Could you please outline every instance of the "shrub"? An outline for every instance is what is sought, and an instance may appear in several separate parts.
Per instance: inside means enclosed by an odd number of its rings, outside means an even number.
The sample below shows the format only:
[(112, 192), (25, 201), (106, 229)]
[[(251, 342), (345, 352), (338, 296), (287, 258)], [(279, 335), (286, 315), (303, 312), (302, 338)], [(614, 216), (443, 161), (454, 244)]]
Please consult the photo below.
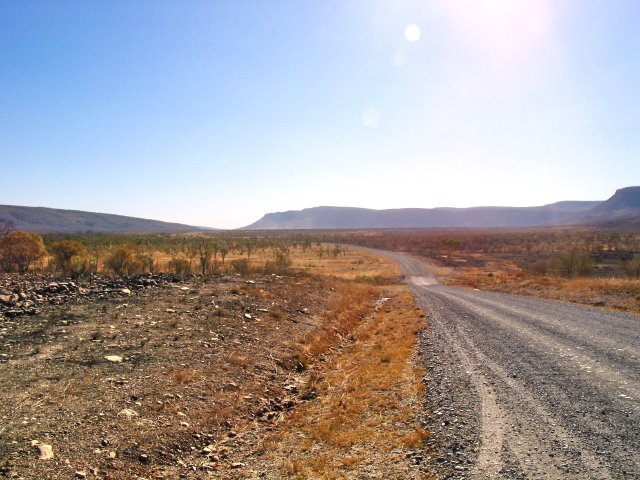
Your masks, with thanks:
[(117, 275), (126, 275), (143, 272), (143, 264), (137, 256), (133, 248), (126, 246), (120, 246), (108, 257), (105, 263), (106, 268)]
[(265, 273), (285, 273), (290, 267), (292, 263), (289, 255), (285, 252), (281, 251), (277, 251), (275, 254), (275, 260), (266, 262), (264, 268)]
[(230, 261), (231, 268), (237, 273), (242, 274), (248, 274), (251, 270), (250, 264), (248, 258), (240, 258), (242, 259), (237, 259)]
[(635, 278), (637, 279), (640, 278), (640, 255), (636, 254), (631, 260), (625, 261), (622, 262), (620, 268), (623, 275)]
[(45, 255), (46, 251), (41, 235), (20, 231), (10, 231), (0, 242), (0, 267), (3, 271), (24, 273), (27, 272), (30, 266)]
[(51, 247), (52, 261), (52, 266), (63, 274), (78, 278), (87, 273), (95, 266), (95, 262), (90, 256), (88, 251), (84, 245), (77, 241), (71, 240), (65, 240), (54, 243)]
[(146, 273), (150, 273), (154, 272), (155, 263), (151, 255), (145, 254), (137, 254), (136, 259), (139, 265), (139, 271)]
[(168, 267), (171, 272), (177, 275), (187, 275), (191, 273), (191, 268), (190, 264), (186, 259), (178, 258), (172, 258), (168, 263)]
[(569, 252), (560, 254), (551, 261), (551, 265), (554, 272), (562, 276), (568, 277), (583, 276), (591, 274), (594, 270), (594, 266), (590, 256), (588, 253), (574, 249)]

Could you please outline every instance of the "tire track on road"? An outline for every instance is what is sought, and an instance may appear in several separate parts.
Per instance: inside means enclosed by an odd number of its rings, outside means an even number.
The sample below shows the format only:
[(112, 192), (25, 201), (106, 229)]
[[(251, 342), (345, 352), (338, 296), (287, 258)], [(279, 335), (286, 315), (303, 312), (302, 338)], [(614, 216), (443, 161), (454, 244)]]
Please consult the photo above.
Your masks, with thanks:
[[(609, 479), (640, 478), (640, 369), (640, 317), (559, 302), (504, 294), (482, 292), (438, 285), (427, 266), (420, 260), (405, 254), (380, 251), (397, 261), (422, 308), (430, 319), (424, 341), (427, 365), (433, 372), (427, 375), (427, 397), (437, 393), (438, 404), (430, 406), (438, 416), (431, 424), (434, 434), (453, 450), (436, 458), (447, 478), (574, 479)], [(474, 405), (480, 422), (478, 430), (451, 425), (449, 419), (473, 425), (464, 409)], [(451, 435), (464, 435), (472, 438), (452, 439)], [(446, 391), (455, 387), (464, 391)]]

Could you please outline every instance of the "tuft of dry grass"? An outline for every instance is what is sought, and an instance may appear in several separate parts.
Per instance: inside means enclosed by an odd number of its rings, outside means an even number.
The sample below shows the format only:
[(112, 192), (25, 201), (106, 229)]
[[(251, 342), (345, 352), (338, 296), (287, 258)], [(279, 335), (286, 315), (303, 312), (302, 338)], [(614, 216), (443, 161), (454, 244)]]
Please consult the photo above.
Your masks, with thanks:
[(359, 322), (363, 320), (372, 309), (373, 302), (378, 293), (375, 289), (365, 285), (349, 284), (342, 284), (336, 291), (335, 295), (329, 305), (328, 309), (321, 315), (319, 327), (304, 336), (299, 344), (299, 352), (295, 355), (298, 362), (307, 367), (324, 354), (339, 344), (349, 336)]
[(182, 385), (192, 383), (198, 380), (200, 376), (196, 370), (192, 369), (181, 369), (173, 372), (170, 376), (175, 383)]

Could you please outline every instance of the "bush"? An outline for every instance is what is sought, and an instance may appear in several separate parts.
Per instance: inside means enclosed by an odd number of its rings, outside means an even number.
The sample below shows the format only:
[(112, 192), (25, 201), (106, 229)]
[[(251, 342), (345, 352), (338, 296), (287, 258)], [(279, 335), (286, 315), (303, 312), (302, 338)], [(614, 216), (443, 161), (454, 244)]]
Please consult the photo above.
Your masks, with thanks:
[(234, 272), (241, 274), (246, 274), (250, 273), (251, 269), (249, 261), (247, 258), (243, 258), (239, 259), (231, 260), (230, 265)]
[(145, 254), (137, 254), (136, 259), (139, 265), (139, 271), (143, 273), (153, 273), (155, 269), (155, 264), (151, 255)]
[(91, 258), (88, 251), (84, 245), (77, 241), (69, 240), (65, 240), (54, 243), (51, 247), (52, 261), (52, 266), (63, 274), (78, 278), (92, 270), (95, 265), (95, 260)]
[(266, 262), (264, 268), (265, 273), (283, 273), (287, 272), (290, 267), (292, 263), (290, 257), (286, 252), (278, 251), (275, 255), (275, 260)]
[(560, 255), (551, 260), (551, 267), (555, 273), (566, 277), (585, 276), (593, 273), (594, 267), (593, 263), (589, 254), (574, 249), (569, 252), (560, 254)]
[(621, 262), (620, 269), (623, 275), (630, 277), (636, 278), (636, 279), (640, 278), (640, 255), (636, 255), (630, 260)]
[(140, 273), (144, 271), (144, 264), (136, 254), (136, 252), (130, 246), (120, 246), (108, 257), (105, 263), (106, 268), (117, 275), (128, 275), (136, 273)]
[(46, 251), (41, 235), (20, 231), (11, 231), (0, 242), (0, 269), (9, 272), (15, 272), (24, 273), (28, 271), (29, 267), (45, 255)]
[(168, 267), (171, 272), (177, 275), (187, 275), (191, 273), (191, 268), (190, 264), (187, 260), (179, 258), (172, 258), (168, 263)]

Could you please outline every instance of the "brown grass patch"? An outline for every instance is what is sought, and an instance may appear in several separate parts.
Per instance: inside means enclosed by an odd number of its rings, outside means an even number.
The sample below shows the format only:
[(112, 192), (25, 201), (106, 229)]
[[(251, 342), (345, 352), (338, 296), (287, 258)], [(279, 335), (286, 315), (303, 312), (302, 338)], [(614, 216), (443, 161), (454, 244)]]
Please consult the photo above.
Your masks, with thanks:
[(371, 311), (374, 300), (378, 293), (375, 289), (365, 285), (350, 284), (342, 283), (330, 303), (328, 310), (324, 312), (319, 320), (319, 327), (304, 336), (300, 342), (300, 349), (295, 359), (306, 368), (322, 355), (326, 353), (332, 348), (338, 345), (348, 337), (359, 322), (363, 320)]
[(575, 278), (565, 278), (552, 275), (537, 275), (519, 268), (516, 264), (510, 261), (485, 258), (484, 267), (462, 267), (442, 269), (438, 272), (441, 276), (442, 281), (447, 284), (510, 293), (533, 296), (601, 307), (626, 312), (640, 313), (640, 280), (625, 278), (583, 277)]
[(428, 433), (422, 429), (417, 418), (424, 386), (421, 382), (422, 368), (413, 361), (417, 331), (425, 326), (424, 316), (415, 308), (411, 295), (403, 288), (397, 287), (384, 292), (391, 297), (375, 315), (357, 325), (352, 334), (354, 340), (322, 366), (322, 374), (309, 379), (307, 383), (318, 391), (318, 399), (297, 409), (284, 424), (263, 442), (262, 449), (271, 468), (275, 469), (272, 478), (356, 478), (359, 472), (378, 472), (386, 478), (425, 478), (425, 474), (410, 466), (406, 455), (407, 450), (420, 448)]
[(393, 282), (401, 278), (401, 272), (398, 266), (393, 261), (386, 257), (374, 254), (348, 246), (341, 246), (336, 250), (335, 244), (323, 243), (304, 250), (300, 247), (291, 249), (292, 268), (296, 270), (305, 271), (316, 274), (351, 280), (357, 279), (364, 282), (379, 284)]

